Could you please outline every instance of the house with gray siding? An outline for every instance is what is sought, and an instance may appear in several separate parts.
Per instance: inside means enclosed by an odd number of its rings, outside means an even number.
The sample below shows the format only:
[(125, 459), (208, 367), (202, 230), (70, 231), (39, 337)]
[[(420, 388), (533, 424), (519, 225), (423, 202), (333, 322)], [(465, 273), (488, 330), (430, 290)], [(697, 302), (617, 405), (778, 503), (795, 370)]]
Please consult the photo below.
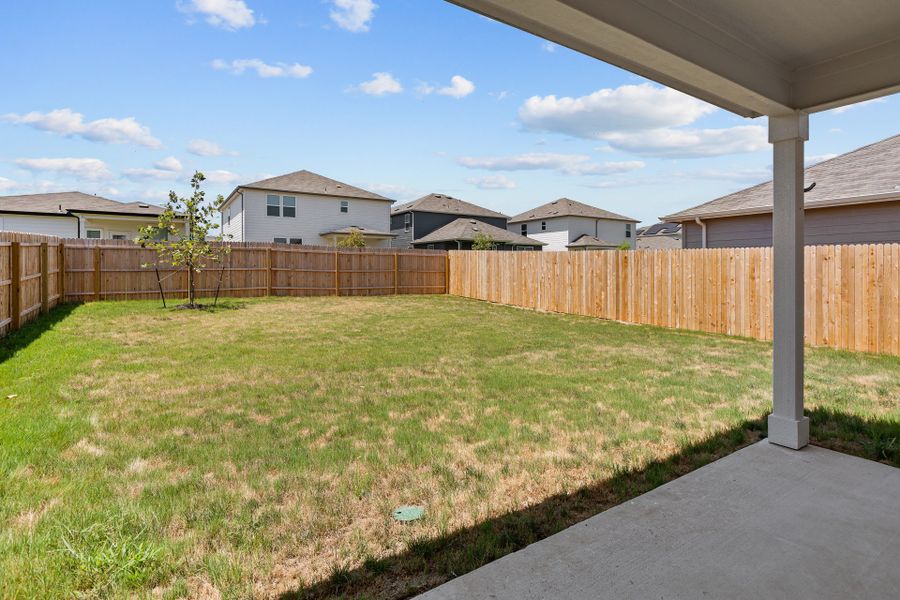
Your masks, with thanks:
[(566, 198), (560, 198), (510, 218), (507, 227), (509, 231), (544, 242), (543, 250), (557, 251), (595, 249), (614, 249), (626, 242), (633, 248), (635, 231), (638, 220)]
[[(900, 134), (886, 139), (819, 163), (805, 169), (805, 243), (809, 245), (866, 243), (900, 243)], [(770, 181), (716, 199), (662, 218), (665, 221), (681, 223), (683, 227), (682, 244), (684, 248), (756, 247), (772, 245), (772, 215), (773, 189)]]
[(312, 245), (334, 245), (355, 231), (361, 233), (368, 247), (389, 247), (393, 236), (390, 231), (390, 207), (394, 201), (369, 191), (305, 170), (291, 173), (238, 186), (226, 199), (221, 208), (222, 232), (233, 241), (282, 243)]
[[(390, 232), (394, 235), (392, 246), (400, 248), (426, 248), (435, 241), (422, 243), (419, 240), (448, 225), (459, 219), (474, 219), (497, 228), (506, 229), (508, 216), (445, 194), (432, 193), (410, 202), (394, 206), (391, 212)], [(441, 244), (449, 243), (444, 240)]]

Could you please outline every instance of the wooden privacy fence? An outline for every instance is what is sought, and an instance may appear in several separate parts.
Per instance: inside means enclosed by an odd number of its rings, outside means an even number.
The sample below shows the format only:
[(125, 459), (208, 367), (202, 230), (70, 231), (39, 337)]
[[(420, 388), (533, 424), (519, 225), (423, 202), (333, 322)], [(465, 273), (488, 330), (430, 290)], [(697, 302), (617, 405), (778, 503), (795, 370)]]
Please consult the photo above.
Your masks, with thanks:
[[(772, 248), (741, 248), (731, 249), (561, 252), (450, 252), (450, 294), (535, 309), (592, 316), (635, 323), (751, 337), (763, 340), (772, 339)], [(810, 246), (805, 249), (805, 329), (807, 344), (900, 355), (900, 244)]]
[[(200, 296), (211, 296), (218, 289), (221, 296), (349, 296), (403, 294), (444, 294), (447, 289), (448, 262), (446, 252), (430, 250), (358, 249), (271, 244), (233, 243), (231, 250), (221, 265), (212, 266), (197, 275), (196, 288)], [(157, 253), (128, 242), (104, 240), (65, 240), (40, 236), (0, 233), (0, 336), (19, 327), (62, 301), (86, 301), (160, 298), (156, 268), (148, 265), (158, 262)], [(157, 269), (166, 299), (185, 298), (187, 293), (187, 270), (161, 266)]]

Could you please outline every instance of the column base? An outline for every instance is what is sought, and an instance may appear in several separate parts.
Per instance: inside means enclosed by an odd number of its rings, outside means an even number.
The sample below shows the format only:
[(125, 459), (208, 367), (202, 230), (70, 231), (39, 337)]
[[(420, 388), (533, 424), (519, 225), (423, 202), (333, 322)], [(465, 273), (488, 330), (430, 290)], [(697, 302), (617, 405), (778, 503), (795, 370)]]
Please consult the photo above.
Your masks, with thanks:
[(768, 442), (796, 450), (808, 445), (809, 441), (809, 418), (804, 416), (801, 420), (797, 420), (773, 414), (768, 415)]

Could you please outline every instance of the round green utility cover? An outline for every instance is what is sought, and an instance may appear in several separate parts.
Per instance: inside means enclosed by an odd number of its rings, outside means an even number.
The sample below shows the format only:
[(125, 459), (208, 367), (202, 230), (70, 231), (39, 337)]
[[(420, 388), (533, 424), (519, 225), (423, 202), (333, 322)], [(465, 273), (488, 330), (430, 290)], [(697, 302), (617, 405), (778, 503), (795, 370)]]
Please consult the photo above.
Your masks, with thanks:
[(417, 520), (423, 517), (424, 513), (424, 508), (419, 506), (401, 506), (392, 511), (392, 517), (396, 520), (405, 522)]

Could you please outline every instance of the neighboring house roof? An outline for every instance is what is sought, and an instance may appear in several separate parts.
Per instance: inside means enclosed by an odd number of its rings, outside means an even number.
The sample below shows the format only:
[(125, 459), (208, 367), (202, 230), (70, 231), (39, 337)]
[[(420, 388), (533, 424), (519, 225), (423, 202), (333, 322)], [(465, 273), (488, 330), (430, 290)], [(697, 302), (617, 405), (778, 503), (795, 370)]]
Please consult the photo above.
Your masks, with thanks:
[(565, 247), (570, 248), (615, 248), (619, 245), (595, 237), (587, 234), (583, 234)]
[[(806, 185), (816, 184), (814, 188), (805, 194), (805, 208), (814, 208), (818, 206), (836, 206), (886, 200), (900, 199), (900, 134), (891, 137), (819, 163), (805, 169), (804, 173)], [(715, 218), (745, 214), (768, 213), (772, 211), (773, 195), (772, 181), (768, 181), (661, 218), (667, 221), (692, 221), (696, 218)]]
[(572, 216), (621, 221), (636, 223), (640, 220), (618, 214), (566, 198), (561, 198), (514, 216), (508, 222), (513, 223), (559, 217)]
[(348, 235), (355, 231), (359, 232), (365, 236), (380, 237), (396, 237), (396, 234), (389, 232), (381, 231), (369, 228), (356, 226), (351, 226), (343, 228), (330, 230), (320, 233), (321, 236), (329, 235)]
[(637, 230), (637, 237), (650, 236), (678, 235), (681, 231), (682, 227), (681, 223), (660, 222)]
[(395, 201), (369, 191), (305, 170), (295, 172), (266, 179), (238, 186), (237, 189), (244, 188), (305, 194), (309, 194), (385, 201), (390, 202)]
[(70, 216), (74, 213), (93, 213), (138, 216), (158, 216), (165, 210), (161, 207), (151, 204), (138, 202), (124, 203), (76, 191), (66, 192), (9, 196), (0, 197), (0, 212), (8, 212), (63, 216)]
[(465, 218), (459, 218), (419, 239), (413, 241), (414, 244), (435, 243), (453, 241), (473, 241), (478, 233), (489, 236), (496, 243), (515, 245), (540, 246), (547, 245), (543, 242), (502, 229), (475, 219)]
[(415, 211), (448, 214), (457, 214), (461, 216), (509, 219), (507, 215), (443, 194), (432, 193), (410, 202), (393, 207), (391, 213), (396, 214)]

